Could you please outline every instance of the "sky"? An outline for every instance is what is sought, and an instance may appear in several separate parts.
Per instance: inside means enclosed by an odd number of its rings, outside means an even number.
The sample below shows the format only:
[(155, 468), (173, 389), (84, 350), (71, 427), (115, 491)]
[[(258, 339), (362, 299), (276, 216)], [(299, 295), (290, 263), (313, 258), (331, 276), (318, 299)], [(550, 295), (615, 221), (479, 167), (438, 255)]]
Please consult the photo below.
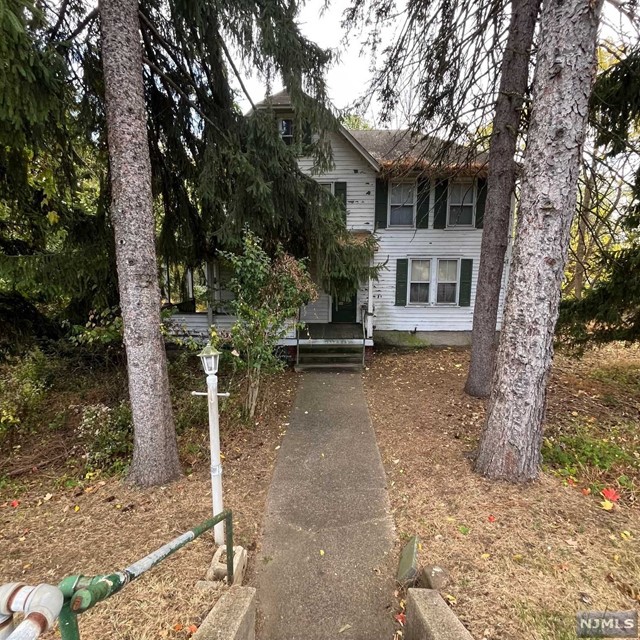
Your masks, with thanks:
[[(304, 35), (322, 47), (340, 51), (341, 60), (333, 65), (327, 75), (329, 94), (335, 108), (342, 109), (346, 108), (365, 92), (370, 75), (370, 59), (368, 55), (360, 56), (360, 36), (353, 36), (346, 47), (343, 42), (344, 34), (341, 26), (342, 14), (348, 3), (343, 0), (334, 0), (326, 11), (322, 11), (326, 0), (309, 0), (302, 9), (299, 22)], [(257, 77), (248, 77), (245, 83), (253, 101), (256, 102), (264, 99), (265, 89), (264, 83)], [(248, 100), (243, 97), (239, 101), (244, 112), (250, 107)], [(274, 93), (282, 88), (281, 83), (273, 88)], [(374, 112), (370, 112), (369, 116), (374, 117)]]
[[(343, 11), (349, 6), (349, 0), (332, 0), (325, 10), (326, 0), (307, 0), (301, 11), (299, 22), (305, 36), (325, 48), (329, 48), (339, 52), (339, 58), (328, 71), (327, 78), (330, 99), (336, 109), (345, 109), (365, 93), (368, 83), (371, 78), (371, 59), (367, 53), (361, 54), (361, 42), (365, 36), (357, 32), (351, 36), (347, 45), (343, 42), (344, 34), (341, 24)], [(628, 20), (621, 17), (619, 11), (609, 3), (605, 1), (601, 31), (601, 39), (608, 39), (616, 42), (620, 40), (620, 33), (626, 33), (629, 38), (630, 28)], [(265, 86), (263, 81), (255, 76), (247, 76), (244, 81), (253, 102), (258, 102), (265, 97)], [(372, 124), (376, 125), (376, 103), (363, 115)], [(250, 108), (250, 102), (240, 93), (238, 100), (244, 113)], [(394, 33), (390, 29), (384, 36), (390, 42)], [(277, 81), (273, 88), (274, 93), (283, 88)]]

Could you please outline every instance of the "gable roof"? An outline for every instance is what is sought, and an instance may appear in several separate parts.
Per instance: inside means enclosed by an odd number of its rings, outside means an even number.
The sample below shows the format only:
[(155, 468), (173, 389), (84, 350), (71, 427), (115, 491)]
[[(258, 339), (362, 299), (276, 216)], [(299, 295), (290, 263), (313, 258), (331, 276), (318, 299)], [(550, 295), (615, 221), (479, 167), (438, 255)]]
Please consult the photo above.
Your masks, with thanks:
[(460, 172), (477, 173), (485, 169), (488, 162), (488, 153), (484, 151), (478, 152), (471, 147), (445, 141), (434, 136), (414, 135), (407, 129), (386, 130), (382, 129), (371, 129), (367, 130), (351, 130), (351, 134), (378, 162), (384, 170), (433, 170), (447, 173), (453, 170)]
[[(427, 171), (445, 174), (452, 173), (474, 175), (485, 173), (488, 162), (488, 154), (485, 150), (478, 152), (471, 147), (445, 141), (434, 136), (417, 135), (406, 129), (383, 129), (351, 130), (339, 125), (338, 131), (367, 162), (376, 172), (395, 173), (411, 171)], [(291, 108), (291, 100), (287, 88), (267, 97), (255, 105), (256, 109), (272, 108), (277, 111), (285, 111)]]
[[(260, 109), (271, 108), (277, 111), (288, 111), (291, 107), (291, 100), (287, 88), (275, 94), (266, 97), (255, 105), (255, 109)], [(338, 131), (351, 145), (367, 162), (377, 173), (382, 169), (375, 157), (371, 155), (367, 149), (353, 136), (351, 132), (338, 123)]]
[(275, 94), (267, 96), (261, 101), (255, 104), (255, 108), (265, 108), (269, 106), (276, 107), (287, 107), (291, 106), (291, 100), (287, 89), (283, 89), (283, 90)]

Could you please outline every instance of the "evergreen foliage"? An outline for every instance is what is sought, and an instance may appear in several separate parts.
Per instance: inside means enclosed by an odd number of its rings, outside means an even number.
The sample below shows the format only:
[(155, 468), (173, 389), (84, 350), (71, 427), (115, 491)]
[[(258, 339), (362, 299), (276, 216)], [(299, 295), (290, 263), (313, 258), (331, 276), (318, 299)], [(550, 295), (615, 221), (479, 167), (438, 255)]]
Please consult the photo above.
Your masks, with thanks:
[[(622, 228), (618, 241), (603, 251), (597, 268), (600, 272), (600, 280), (579, 300), (567, 300), (562, 304), (558, 326), (558, 334), (561, 340), (582, 350), (590, 343), (602, 343), (614, 341), (637, 341), (640, 337), (640, 238), (637, 231), (640, 224), (640, 170), (636, 171), (635, 182), (627, 192), (626, 208), (622, 213)], [(608, 156), (633, 155), (638, 138), (640, 123), (640, 49), (635, 48), (597, 77), (590, 105), (590, 121), (596, 132), (596, 142), (603, 147)]]
[[(193, 267), (215, 256), (218, 249), (239, 250), (245, 224), (264, 239), (265, 250), (274, 253), (279, 242), (296, 257), (310, 257), (326, 290), (345, 294), (370, 274), (369, 259), (374, 241), (355, 242), (345, 229), (341, 203), (325, 195), (317, 183), (298, 169), (297, 158), (303, 153), (313, 155), (316, 171), (332, 165), (328, 134), (338, 126), (327, 100), (324, 71), (332, 55), (303, 37), (296, 22), (298, 5), (269, 0), (258, 4), (249, 0), (143, 0), (140, 4), (140, 26), (143, 45), (148, 122), (158, 234), (158, 251), (163, 259)], [(75, 323), (84, 322), (92, 309), (110, 308), (117, 303), (113, 242), (108, 213), (108, 173), (102, 72), (97, 11), (82, 0), (70, 0), (42, 8), (25, 0), (2, 0), (0, 15), (0, 57), (9, 62), (0, 68), (0, 290), (16, 291), (36, 304), (53, 303), (52, 310)], [(238, 85), (244, 88), (235, 60), (257, 72), (269, 87), (279, 77), (288, 89), (294, 111), (296, 143), (287, 147), (280, 138), (275, 113), (269, 107), (241, 114), (236, 103)], [(310, 146), (301, 134), (309, 129), (317, 134)]]

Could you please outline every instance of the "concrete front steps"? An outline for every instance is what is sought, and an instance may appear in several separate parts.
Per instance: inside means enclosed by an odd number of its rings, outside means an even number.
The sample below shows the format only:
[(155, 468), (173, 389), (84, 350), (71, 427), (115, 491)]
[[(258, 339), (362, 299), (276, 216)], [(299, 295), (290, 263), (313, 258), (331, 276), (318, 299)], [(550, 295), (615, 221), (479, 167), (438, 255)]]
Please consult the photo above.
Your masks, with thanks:
[(363, 369), (365, 347), (362, 341), (353, 340), (333, 343), (310, 341), (299, 344), (295, 371), (302, 371), (327, 369), (332, 370), (359, 370)]

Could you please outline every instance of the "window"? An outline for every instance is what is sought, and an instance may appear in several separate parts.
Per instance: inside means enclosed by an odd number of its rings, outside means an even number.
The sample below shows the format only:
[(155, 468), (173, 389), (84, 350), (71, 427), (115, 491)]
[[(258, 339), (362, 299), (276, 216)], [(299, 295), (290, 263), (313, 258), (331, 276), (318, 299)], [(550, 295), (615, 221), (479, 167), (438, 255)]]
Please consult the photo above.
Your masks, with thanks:
[(437, 284), (437, 297), (436, 302), (439, 304), (457, 304), (458, 272), (458, 260), (446, 259), (438, 259)]
[(409, 303), (427, 304), (430, 302), (431, 260), (411, 260), (411, 267), (409, 291)]
[(333, 183), (331, 182), (323, 182), (319, 183), (319, 185), (328, 192), (332, 194), (333, 194)]
[(282, 139), (287, 146), (292, 145), (294, 140), (294, 133), (293, 120), (289, 119), (281, 119), (279, 122), (280, 134)]
[(475, 204), (475, 187), (474, 182), (449, 182), (448, 216), (447, 226), (452, 227), (458, 227), (473, 226), (474, 222)]
[(391, 186), (389, 200), (389, 226), (414, 226), (415, 202), (415, 185), (410, 183), (392, 183)]

